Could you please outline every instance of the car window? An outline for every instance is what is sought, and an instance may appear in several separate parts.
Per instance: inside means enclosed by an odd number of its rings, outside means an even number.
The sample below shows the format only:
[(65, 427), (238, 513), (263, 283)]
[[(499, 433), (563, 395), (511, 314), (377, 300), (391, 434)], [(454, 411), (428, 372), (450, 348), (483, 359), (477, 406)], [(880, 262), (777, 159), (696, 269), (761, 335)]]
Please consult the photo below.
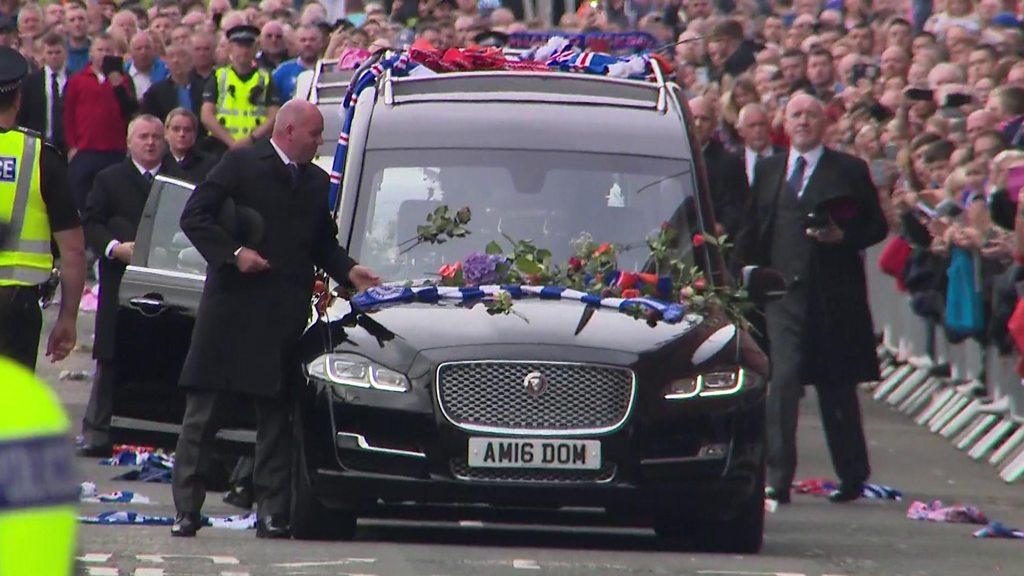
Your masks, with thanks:
[[(471, 251), (482, 251), (491, 239), (507, 245), (506, 237), (529, 239), (553, 252), (556, 262), (565, 262), (572, 253), (573, 240), (587, 233), (598, 242), (612, 242), (620, 247), (619, 265), (626, 270), (643, 270), (649, 257), (645, 239), (669, 220), (688, 239), (697, 229), (692, 167), (687, 161), (613, 155), (507, 150), (391, 150), (367, 152), (351, 249), (358, 259), (391, 281), (429, 277), (443, 264), (465, 258)], [(437, 245), (420, 245), (408, 250), (408, 242), (429, 213), (443, 203), (453, 210), (468, 205), (472, 210), (471, 236)], [(678, 248), (684, 260), (693, 263), (689, 242), (681, 242)]]
[(163, 182), (157, 208), (155, 212), (149, 252), (146, 267), (164, 270), (204, 275), (206, 270), (206, 262), (186, 236), (180, 229), (179, 220), (185, 204), (192, 192), (188, 187), (170, 182)]

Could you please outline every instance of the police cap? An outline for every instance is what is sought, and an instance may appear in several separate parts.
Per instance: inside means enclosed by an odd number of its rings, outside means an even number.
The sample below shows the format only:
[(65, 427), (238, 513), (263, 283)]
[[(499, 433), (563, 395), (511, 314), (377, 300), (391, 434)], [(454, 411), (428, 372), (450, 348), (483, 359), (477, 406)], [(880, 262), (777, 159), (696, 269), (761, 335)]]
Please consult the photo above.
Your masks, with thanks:
[(248, 25), (238, 25), (229, 29), (226, 34), (229, 41), (242, 44), (251, 44), (256, 41), (260, 33), (259, 29), (254, 26)]
[(492, 30), (488, 30), (476, 34), (473, 39), (474, 43), (482, 47), (496, 47), (500, 48), (506, 46), (509, 40), (509, 35), (500, 31)]
[(22, 79), (28, 74), (28, 64), (26, 60), (19, 51), (5, 46), (0, 46), (0, 93), (8, 93), (14, 91), (20, 86)]

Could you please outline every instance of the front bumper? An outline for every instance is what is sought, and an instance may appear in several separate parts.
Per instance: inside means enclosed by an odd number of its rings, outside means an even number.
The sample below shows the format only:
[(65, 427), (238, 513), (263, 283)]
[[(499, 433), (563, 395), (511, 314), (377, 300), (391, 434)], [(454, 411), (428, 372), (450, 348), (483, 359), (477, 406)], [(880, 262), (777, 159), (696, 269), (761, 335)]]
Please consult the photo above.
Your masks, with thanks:
[(624, 426), (608, 434), (583, 438), (601, 441), (602, 465), (600, 470), (570, 471), (471, 468), (466, 464), (469, 438), (489, 435), (462, 431), (439, 414), (432, 404), (417, 403), (412, 395), (369, 390), (352, 391), (330, 385), (311, 383), (306, 403), (305, 450), (313, 491), (326, 506), (359, 510), (371, 510), (377, 502), (476, 503), (516, 506), (587, 506), (645, 514), (672, 508), (683, 513), (727, 516), (755, 490), (763, 461), (764, 399), (763, 383), (756, 380), (735, 396), (654, 403), (642, 401)]

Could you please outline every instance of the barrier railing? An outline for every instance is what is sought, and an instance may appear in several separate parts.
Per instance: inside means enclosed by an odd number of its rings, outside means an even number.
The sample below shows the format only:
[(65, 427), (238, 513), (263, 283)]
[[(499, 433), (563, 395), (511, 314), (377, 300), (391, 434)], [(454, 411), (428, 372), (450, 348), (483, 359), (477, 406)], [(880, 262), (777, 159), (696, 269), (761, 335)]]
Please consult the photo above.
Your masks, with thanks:
[(1007, 482), (1014, 482), (1024, 477), (1024, 386), (1015, 368), (1019, 358), (1018, 354), (1003, 355), (993, 346), (985, 348), (973, 338), (959, 343), (949, 342), (941, 325), (931, 325), (911, 310), (908, 295), (897, 291), (894, 279), (883, 274), (877, 267), (880, 245), (867, 251), (865, 258), (870, 303), (877, 333), (884, 334), (884, 342), (878, 347), (883, 369), (881, 381), (870, 385), (870, 393), (876, 401), (884, 402), (913, 418), (916, 423), (947, 439), (974, 460), (985, 460), (998, 469), (1000, 477)]

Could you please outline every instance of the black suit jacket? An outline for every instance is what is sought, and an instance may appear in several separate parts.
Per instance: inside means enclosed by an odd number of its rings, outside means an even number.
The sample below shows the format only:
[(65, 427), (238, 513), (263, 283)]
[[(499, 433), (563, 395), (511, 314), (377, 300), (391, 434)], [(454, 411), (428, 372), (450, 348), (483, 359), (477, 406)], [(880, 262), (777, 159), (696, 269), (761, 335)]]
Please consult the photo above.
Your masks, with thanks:
[(713, 140), (704, 148), (703, 155), (708, 178), (709, 192), (713, 206), (716, 221), (720, 223), (730, 237), (735, 238), (741, 228), (749, 195), (749, 187), (745, 174), (745, 166), (742, 158), (728, 152), (718, 140)]
[[(182, 387), (233, 391), (273, 397), (282, 390), (283, 381), (298, 375), (299, 361), (293, 356), (310, 312), (314, 267), (321, 267), (334, 279), (348, 285), (347, 275), (354, 263), (338, 243), (337, 230), (328, 205), (329, 177), (322, 169), (310, 163), (303, 166), (297, 187), (292, 188), (290, 174), (268, 140), (227, 152), (189, 199), (180, 220), (181, 228), (208, 262), (206, 282), (181, 379)], [(262, 238), (252, 248), (269, 261), (270, 271), (244, 275), (234, 264), (234, 252), (243, 245), (217, 219), (227, 199), (257, 212), (264, 222)]]
[[(801, 210), (827, 209), (844, 235), (842, 241), (834, 245), (813, 242), (805, 288), (791, 292), (782, 301), (769, 305), (769, 336), (774, 332), (772, 324), (772, 306), (795, 306), (805, 311), (811, 328), (804, 325), (793, 327), (797, 332), (812, 330), (802, 340), (825, 344), (814, 349), (819, 353), (814, 365), (826, 367), (846, 382), (860, 382), (879, 378), (873, 327), (867, 299), (864, 265), (861, 251), (883, 240), (887, 233), (887, 223), (881, 210), (877, 191), (872, 183), (867, 165), (859, 158), (826, 148), (801, 197)], [(765, 266), (783, 265), (772, 261), (774, 230), (779, 194), (791, 193), (785, 182), (788, 154), (780, 154), (761, 161), (756, 169), (751, 201), (738, 244), (741, 263)]]
[[(167, 115), (175, 108), (179, 107), (177, 89), (172, 78), (167, 78), (152, 85), (142, 97), (141, 112), (154, 115), (162, 121), (166, 120)], [(203, 85), (199, 82), (194, 80), (189, 83), (189, 95), (193, 113), (198, 117), (201, 108)], [(199, 136), (205, 135), (205, 130), (200, 121), (199, 126)]]
[[(108, 258), (104, 255), (106, 248), (111, 241), (130, 242), (135, 240), (136, 231), (148, 198), (151, 186), (136, 167), (129, 156), (121, 162), (98, 172), (88, 196), (84, 218), (85, 233), (88, 244), (99, 257), (99, 273), (100, 295), (96, 318), (94, 350), (94, 358), (108, 360), (114, 357), (116, 335), (115, 333), (119, 287), (126, 265), (118, 260)], [(176, 176), (174, 165), (165, 164), (159, 169), (159, 173)]]
[[(17, 120), (19, 125), (44, 135), (50, 120), (47, 116), (47, 106), (45, 82), (46, 78), (45, 69), (38, 69), (27, 75), (22, 83), (22, 98)], [(52, 142), (61, 152), (66, 152), (66, 144), (64, 139), (63, 120), (63, 106), (58, 102), (56, 113), (57, 120), (53, 135)]]
[(169, 151), (165, 156), (162, 162), (166, 165), (175, 165), (177, 168), (177, 175), (184, 180), (197, 184), (202, 182), (216, 163), (216, 159), (212, 156), (200, 152), (193, 147), (179, 163)]

